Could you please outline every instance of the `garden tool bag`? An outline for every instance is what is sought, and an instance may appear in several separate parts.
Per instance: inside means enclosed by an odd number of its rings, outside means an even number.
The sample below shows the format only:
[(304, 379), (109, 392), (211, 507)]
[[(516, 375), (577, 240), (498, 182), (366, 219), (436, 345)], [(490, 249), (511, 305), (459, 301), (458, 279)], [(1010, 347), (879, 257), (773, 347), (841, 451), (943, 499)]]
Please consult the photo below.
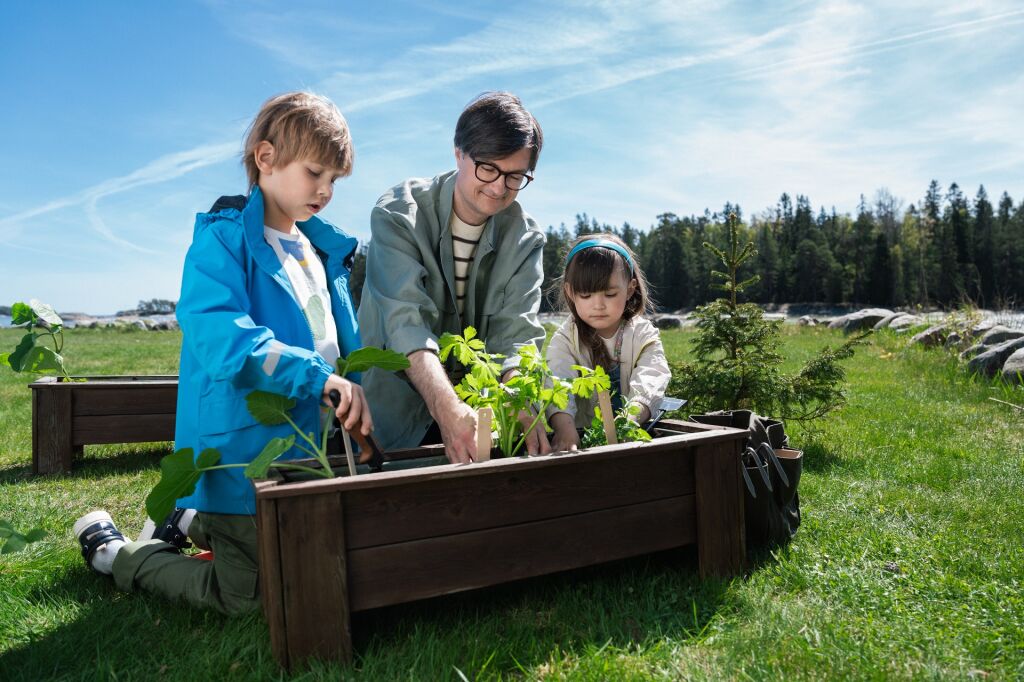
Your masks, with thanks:
[(746, 430), (748, 435), (741, 457), (743, 466), (742, 472), (746, 489), (744, 509), (745, 517), (746, 542), (748, 549), (760, 549), (779, 546), (788, 542), (796, 532), (801, 520), (797, 488), (802, 470), (802, 452), (789, 447), (788, 439), (781, 421), (758, 416), (750, 410), (732, 410), (690, 416), (691, 421)]

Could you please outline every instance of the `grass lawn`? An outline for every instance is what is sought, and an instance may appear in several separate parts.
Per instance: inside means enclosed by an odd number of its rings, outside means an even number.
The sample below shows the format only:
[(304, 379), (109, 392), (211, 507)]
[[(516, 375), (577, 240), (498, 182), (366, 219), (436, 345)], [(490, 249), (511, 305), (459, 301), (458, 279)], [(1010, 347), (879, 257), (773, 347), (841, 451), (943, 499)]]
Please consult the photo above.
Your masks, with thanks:
[[(791, 439), (806, 450), (801, 492), (804, 522), (793, 544), (773, 555), (755, 557), (748, 575), (730, 581), (698, 580), (693, 552), (677, 551), (354, 616), (356, 659), (353, 668), (318, 665), (296, 672), (294, 679), (810, 679), (1020, 679), (1024, 671), (1024, 417), (988, 399), (1007, 395), (954, 369), (941, 353), (902, 348), (903, 339), (884, 335), (873, 339), (848, 362), (849, 404), (810, 432), (791, 427)], [(122, 594), (85, 567), (70, 532), (73, 520), (84, 511), (105, 507), (133, 537), (143, 525), (142, 498), (157, 479), (157, 461), (170, 445), (89, 446), (71, 476), (33, 478), (30, 474), (30, 399), (26, 378), (0, 370), (0, 516), (22, 531), (40, 524), (50, 535), (21, 553), (0, 556), (0, 680), (87, 679), (283, 679), (270, 654), (268, 632), (261, 616), (232, 619), (143, 596)], [(175, 373), (180, 336), (175, 332), (70, 331), (66, 346), (68, 364), (77, 374)], [(783, 349), (792, 366), (838, 336), (829, 330), (786, 328)], [(663, 336), (671, 358), (685, 355), (689, 333), (669, 332)], [(0, 349), (13, 348), (19, 332), (0, 329)]]

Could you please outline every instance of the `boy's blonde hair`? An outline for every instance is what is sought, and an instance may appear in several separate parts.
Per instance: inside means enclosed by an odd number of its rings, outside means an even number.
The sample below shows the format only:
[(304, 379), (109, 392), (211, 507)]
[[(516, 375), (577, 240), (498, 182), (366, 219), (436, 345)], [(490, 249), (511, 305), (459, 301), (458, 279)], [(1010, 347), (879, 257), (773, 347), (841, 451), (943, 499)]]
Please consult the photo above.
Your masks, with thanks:
[(339, 170), (343, 177), (351, 173), (354, 154), (347, 122), (337, 107), (326, 97), (308, 92), (293, 92), (275, 96), (265, 102), (248, 130), (243, 152), (243, 161), (247, 174), (250, 189), (258, 184), (259, 171), (255, 161), (255, 149), (265, 139), (275, 148), (274, 166), (283, 166), (297, 159), (308, 159)]

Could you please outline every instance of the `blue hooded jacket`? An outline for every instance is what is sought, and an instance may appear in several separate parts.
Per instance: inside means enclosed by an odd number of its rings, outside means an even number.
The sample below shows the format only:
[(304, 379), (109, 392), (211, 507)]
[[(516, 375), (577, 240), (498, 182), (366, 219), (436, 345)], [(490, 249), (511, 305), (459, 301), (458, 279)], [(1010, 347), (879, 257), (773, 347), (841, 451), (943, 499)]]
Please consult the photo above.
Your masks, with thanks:
[[(185, 258), (181, 295), (175, 313), (183, 333), (175, 434), (175, 448), (192, 448), (196, 456), (206, 448), (218, 449), (221, 463), (247, 463), (257, 456), (270, 439), (295, 433), (289, 425), (263, 426), (248, 413), (245, 397), (256, 389), (297, 399), (292, 418), (303, 431), (313, 433), (318, 443), (321, 429), (319, 408), (324, 384), (334, 369), (315, 351), (313, 335), (282, 265), (264, 237), (264, 202), (260, 190), (254, 187), (243, 209), (227, 208), (197, 215), (192, 243)], [(361, 346), (349, 289), (350, 263), (358, 241), (315, 216), (297, 225), (316, 249), (324, 265), (341, 354), (345, 355)], [(255, 514), (254, 490), (240, 467), (203, 473), (193, 495), (178, 500), (178, 505), (207, 513)], [(281, 459), (309, 456), (294, 448)]]

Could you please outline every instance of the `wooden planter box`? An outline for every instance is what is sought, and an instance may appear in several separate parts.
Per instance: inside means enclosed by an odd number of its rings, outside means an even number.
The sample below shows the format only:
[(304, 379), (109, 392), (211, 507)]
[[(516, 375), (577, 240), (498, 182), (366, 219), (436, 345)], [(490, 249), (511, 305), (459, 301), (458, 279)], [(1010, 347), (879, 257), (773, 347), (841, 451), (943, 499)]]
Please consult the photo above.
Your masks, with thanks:
[[(653, 442), (599, 447), (575, 454), (499, 459), (468, 465), (442, 465), (391, 471), (346, 477), (289, 482), (279, 479), (256, 481), (261, 596), (276, 659), (288, 669), (307, 657), (351, 661), (350, 613), (467, 590), (692, 544), (696, 545), (701, 576), (738, 574), (746, 563), (740, 453), (747, 431), (666, 420)], [(440, 445), (389, 454), (389, 460), (443, 455)]]
[(74, 377), (86, 381), (66, 381), (62, 378), (44, 377), (28, 385), (32, 392), (32, 470), (35, 475), (70, 471), (74, 457), (82, 453), (84, 445), (95, 444), (166, 441), (173, 441), (178, 381), (178, 376), (100, 376), (96, 377)]

